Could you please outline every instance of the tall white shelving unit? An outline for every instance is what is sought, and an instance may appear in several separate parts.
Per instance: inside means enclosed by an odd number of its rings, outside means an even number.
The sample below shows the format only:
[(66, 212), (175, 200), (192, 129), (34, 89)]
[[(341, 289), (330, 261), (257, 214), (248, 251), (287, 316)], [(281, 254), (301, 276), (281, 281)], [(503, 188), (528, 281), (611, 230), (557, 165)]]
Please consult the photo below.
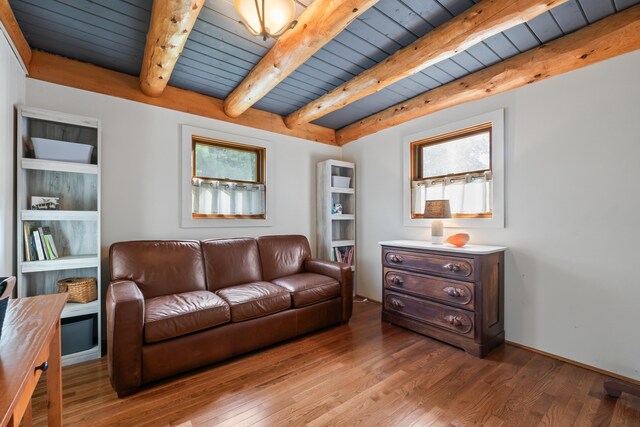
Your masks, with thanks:
[[(93, 347), (87, 350), (63, 356), (63, 366), (101, 357), (101, 352), (100, 231), (100, 123), (98, 119), (60, 113), (21, 105), (18, 109), (18, 123), (16, 153), (17, 159), (17, 233), (18, 297), (26, 297), (57, 292), (57, 280), (69, 277), (95, 277), (98, 284), (98, 299), (87, 304), (68, 302), (62, 313), (63, 322), (72, 322), (93, 317)], [(94, 147), (91, 162), (87, 164), (36, 159), (31, 144), (31, 137), (37, 137), (91, 145)], [(60, 257), (53, 260), (28, 261), (25, 254), (24, 221), (36, 227), (47, 225), (50, 229)], [(60, 197), (60, 210), (30, 210), (30, 196)]]
[[(322, 259), (331, 260), (336, 260), (336, 248), (345, 254), (348, 250), (354, 251), (351, 263), (352, 269), (355, 273), (356, 261), (356, 183), (355, 164), (338, 160), (327, 160), (317, 164), (317, 256)], [(334, 181), (333, 177), (350, 177), (349, 187), (344, 187), (333, 186)], [(331, 213), (335, 204), (342, 204), (342, 214)]]

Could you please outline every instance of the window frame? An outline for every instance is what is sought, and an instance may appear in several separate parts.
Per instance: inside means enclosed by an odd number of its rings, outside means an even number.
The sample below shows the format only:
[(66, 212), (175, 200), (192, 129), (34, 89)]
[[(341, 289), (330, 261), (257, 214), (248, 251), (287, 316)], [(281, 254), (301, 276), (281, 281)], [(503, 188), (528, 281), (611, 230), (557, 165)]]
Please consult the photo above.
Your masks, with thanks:
[[(235, 182), (255, 184), (264, 184), (266, 192), (266, 183), (264, 182), (265, 172), (266, 149), (263, 147), (235, 143), (233, 142), (199, 136), (192, 136), (192, 178), (195, 178), (203, 180), (229, 182)], [(238, 151), (243, 151), (257, 154), (256, 163), (257, 177), (258, 179), (254, 181), (236, 180), (224, 178), (215, 178), (196, 175), (196, 147), (198, 144), (230, 149)]]
[[(476, 125), (433, 136), (412, 142), (410, 146), (411, 158), (411, 179), (412, 183), (416, 181), (435, 181), (450, 178), (462, 177), (466, 175), (476, 175), (488, 172), (492, 173), (493, 158), (492, 154), (493, 146), (493, 127), (491, 122), (487, 122)], [(424, 160), (423, 149), (427, 147), (441, 144), (480, 134), (486, 133), (488, 130), (489, 136), (489, 168), (452, 174), (422, 177), (424, 171), (423, 158)], [(484, 213), (452, 213), (452, 218), (493, 218), (492, 212)], [(412, 207), (410, 214), (412, 219), (422, 218), (422, 216), (413, 212)], [(411, 206), (413, 206), (413, 195), (411, 195)]]
[[(273, 189), (274, 172), (276, 168), (274, 156), (272, 154), (272, 142), (267, 140), (257, 138), (251, 135), (225, 132), (220, 130), (207, 129), (183, 124), (180, 127), (181, 138), (180, 143), (180, 202), (179, 206), (180, 214), (180, 227), (185, 228), (226, 228), (249, 227), (271, 227), (275, 225), (275, 211), (276, 195)], [(248, 182), (246, 184), (265, 185), (265, 215), (242, 215), (192, 214), (192, 182), (194, 170), (194, 146), (193, 141), (194, 137), (255, 148), (264, 150), (262, 171), (263, 183), (259, 184)], [(216, 179), (207, 178), (203, 180), (224, 181)], [(242, 182), (238, 180), (229, 180), (233, 182)], [(272, 191), (267, 194), (267, 187)]]
[[(463, 129), (458, 130), (424, 139), (415, 141), (411, 143), (412, 169), (412, 178), (414, 181), (423, 180), (432, 180), (452, 176), (467, 174), (477, 174), (492, 170), (492, 125), (490, 121), (482, 124)], [(425, 177), (420, 176), (420, 172), (423, 171), (423, 160), (422, 149), (429, 146), (437, 145), (487, 132), (488, 129), (489, 135), (489, 150), (490, 154), (489, 163), (489, 169), (469, 171), (453, 174), (441, 175)]]
[[(403, 227), (420, 227), (427, 228), (431, 226), (433, 220), (416, 215), (412, 215), (412, 181), (414, 177), (414, 168), (415, 160), (412, 154), (412, 143), (431, 139), (440, 136), (453, 134), (461, 130), (468, 129), (488, 123), (491, 123), (491, 161), (493, 189), (493, 211), (491, 217), (474, 216), (470, 218), (468, 214), (459, 214), (454, 218), (445, 220), (445, 227), (450, 228), (505, 228), (505, 170), (504, 166), (505, 150), (505, 135), (504, 108), (471, 117), (459, 118), (460, 114), (441, 115), (440, 123), (448, 123), (403, 137), (403, 178), (402, 182), (403, 214)], [(438, 178), (421, 178), (425, 180)]]

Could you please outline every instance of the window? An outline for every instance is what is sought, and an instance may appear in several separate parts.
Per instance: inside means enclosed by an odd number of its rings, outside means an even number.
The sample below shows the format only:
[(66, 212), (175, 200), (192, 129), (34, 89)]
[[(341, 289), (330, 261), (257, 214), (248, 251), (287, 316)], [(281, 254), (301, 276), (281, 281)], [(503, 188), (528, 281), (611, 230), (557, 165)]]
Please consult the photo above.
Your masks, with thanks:
[(493, 214), (492, 189), (491, 141), (492, 129), (491, 122), (478, 125), (417, 141), (411, 144), (411, 162), (412, 166), (411, 193), (412, 205), (411, 218), (423, 218), (425, 200), (449, 199), (453, 218), (491, 218)]
[(265, 173), (266, 148), (229, 142), (196, 136), (192, 136), (192, 175), (191, 179), (192, 189), (192, 218), (239, 218), (262, 219), (266, 217), (266, 196)]
[[(445, 124), (434, 126), (403, 137), (403, 165), (402, 196), (403, 225), (407, 227), (431, 227), (432, 220), (423, 217), (425, 199), (449, 199), (454, 218), (445, 221), (445, 228), (505, 228), (505, 109), (499, 109), (476, 116), (454, 119), (464, 111), (451, 111), (438, 117), (437, 120), (447, 120)], [(487, 135), (482, 137), (469, 138), (475, 133)], [(434, 118), (421, 122), (425, 124), (433, 123)]]

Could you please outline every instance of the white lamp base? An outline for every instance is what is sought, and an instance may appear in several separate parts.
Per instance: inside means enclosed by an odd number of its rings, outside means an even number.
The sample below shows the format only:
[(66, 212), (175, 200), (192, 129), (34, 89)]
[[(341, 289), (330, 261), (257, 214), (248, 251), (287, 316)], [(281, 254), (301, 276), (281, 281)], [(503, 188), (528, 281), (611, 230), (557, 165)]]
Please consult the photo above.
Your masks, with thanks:
[(439, 220), (433, 220), (431, 227), (431, 244), (444, 244), (444, 226), (443, 221)]

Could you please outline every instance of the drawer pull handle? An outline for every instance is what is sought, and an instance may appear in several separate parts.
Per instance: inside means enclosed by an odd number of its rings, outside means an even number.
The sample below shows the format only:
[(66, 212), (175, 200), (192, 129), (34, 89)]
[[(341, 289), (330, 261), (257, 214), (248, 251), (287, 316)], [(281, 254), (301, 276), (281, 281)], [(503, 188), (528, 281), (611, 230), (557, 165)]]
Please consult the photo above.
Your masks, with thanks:
[(392, 306), (397, 309), (402, 308), (406, 305), (401, 301), (397, 299), (391, 299), (390, 301)]
[(402, 263), (403, 259), (399, 256), (394, 254), (392, 254), (389, 258), (392, 263)]
[(460, 297), (464, 297), (465, 293), (464, 289), (451, 287), (447, 287), (442, 290), (449, 295), (449, 296), (458, 298)]
[(444, 265), (444, 268), (448, 270), (453, 272), (457, 272), (461, 271), (461, 269), (460, 265), (453, 263), (449, 263)]
[(403, 280), (398, 276), (393, 276), (391, 279), (392, 284), (398, 285), (402, 285), (403, 284)]
[(45, 360), (42, 364), (35, 367), (34, 370), (35, 371), (41, 370), (42, 372), (46, 372), (48, 369), (48, 362), (46, 361)]
[(460, 316), (456, 316), (450, 315), (445, 318), (448, 323), (454, 326), (462, 326), (462, 321)]

